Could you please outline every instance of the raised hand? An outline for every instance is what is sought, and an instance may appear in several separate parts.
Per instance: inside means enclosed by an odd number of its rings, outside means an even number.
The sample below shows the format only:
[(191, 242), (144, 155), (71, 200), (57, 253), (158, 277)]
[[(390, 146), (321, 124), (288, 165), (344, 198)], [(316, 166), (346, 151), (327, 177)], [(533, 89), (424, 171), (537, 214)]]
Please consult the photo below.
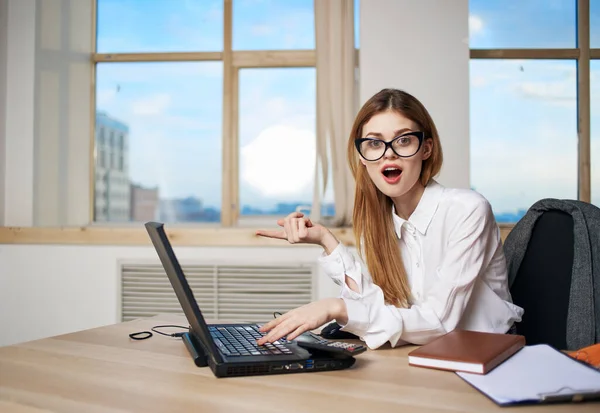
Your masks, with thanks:
[(285, 240), (292, 244), (297, 243), (303, 243), (323, 245), (323, 240), (328, 234), (332, 236), (330, 232), (326, 228), (319, 224), (314, 224), (310, 219), (299, 212), (293, 212), (283, 219), (278, 220), (277, 224), (284, 229), (280, 230), (259, 230), (255, 233), (260, 236)]

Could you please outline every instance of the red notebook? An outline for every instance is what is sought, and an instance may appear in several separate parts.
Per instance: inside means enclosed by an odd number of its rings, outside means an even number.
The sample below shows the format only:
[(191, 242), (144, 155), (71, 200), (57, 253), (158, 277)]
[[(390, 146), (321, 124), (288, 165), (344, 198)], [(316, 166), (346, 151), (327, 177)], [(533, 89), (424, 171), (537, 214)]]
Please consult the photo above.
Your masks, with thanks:
[(490, 333), (462, 330), (454, 330), (409, 353), (408, 357), (409, 365), (423, 367), (454, 371), (459, 371), (482, 374), (486, 374), (525, 346), (525, 337), (521, 335)]

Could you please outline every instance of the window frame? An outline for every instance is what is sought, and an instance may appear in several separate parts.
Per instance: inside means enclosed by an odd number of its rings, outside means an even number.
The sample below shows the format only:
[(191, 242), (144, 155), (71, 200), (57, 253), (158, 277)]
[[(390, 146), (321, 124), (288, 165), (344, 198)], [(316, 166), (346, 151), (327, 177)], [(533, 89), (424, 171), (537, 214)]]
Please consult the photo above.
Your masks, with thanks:
[[(233, 0), (223, 0), (223, 50), (215, 52), (154, 52), (132, 53), (96, 53), (97, 33), (97, 0), (94, 0), (92, 6), (93, 11), (92, 22), (92, 65), (90, 153), (89, 222), (95, 225), (94, 216), (95, 194), (95, 153), (96, 67), (97, 63), (118, 62), (170, 62), (221, 61), (223, 65), (222, 158), (222, 186), (221, 227), (228, 227), (262, 220), (269, 217), (244, 217), (240, 222), (239, 195), (239, 69), (251, 68), (316, 67), (316, 49), (300, 50), (244, 50), (236, 51), (232, 49), (233, 31)], [(577, 96), (578, 170), (577, 187), (578, 199), (585, 202), (591, 202), (591, 141), (590, 60), (600, 58), (600, 48), (590, 48), (590, 0), (576, 0), (576, 48), (520, 48), (470, 49), (470, 59), (554, 59), (575, 60), (577, 65), (577, 77), (576, 90)], [(210, 225), (199, 222), (197, 225)]]
[(576, 48), (526, 48), (470, 49), (470, 59), (554, 59), (575, 60), (577, 65), (576, 100), (577, 104), (578, 162), (577, 194), (580, 201), (591, 203), (591, 139), (590, 60), (600, 58), (600, 48), (590, 49), (590, 0), (576, 0)]
[[(249, 68), (279, 68), (316, 67), (316, 44), (314, 49), (280, 50), (233, 50), (233, 0), (223, 0), (223, 50), (215, 52), (154, 52), (132, 53), (97, 53), (97, 0), (93, 0), (92, 37), (91, 93), (90, 170), (90, 196), (89, 221), (92, 225), (103, 224), (94, 221), (95, 189), (95, 152), (96, 72), (97, 63), (134, 62), (181, 62), (204, 61), (221, 61), (223, 66), (222, 146), (222, 187), (221, 218), (220, 227), (231, 227), (240, 223), (239, 188), (239, 70)], [(215, 226), (208, 223), (188, 223), (200, 226)], [(247, 220), (251, 223), (257, 220), (253, 217), (245, 217), (243, 221)]]

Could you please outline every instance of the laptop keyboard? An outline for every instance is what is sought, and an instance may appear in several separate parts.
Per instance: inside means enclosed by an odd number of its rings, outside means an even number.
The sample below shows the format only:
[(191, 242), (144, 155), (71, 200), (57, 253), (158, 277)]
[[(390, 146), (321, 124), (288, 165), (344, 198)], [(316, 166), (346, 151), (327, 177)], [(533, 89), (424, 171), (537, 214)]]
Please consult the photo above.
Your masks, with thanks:
[(256, 341), (265, 335), (258, 330), (258, 326), (250, 325), (239, 326), (233, 325), (231, 326), (209, 326), (209, 330), (217, 346), (222, 353), (227, 356), (240, 356), (281, 355), (290, 355), (294, 353), (279, 341), (272, 343), (267, 343), (261, 346), (257, 345)]

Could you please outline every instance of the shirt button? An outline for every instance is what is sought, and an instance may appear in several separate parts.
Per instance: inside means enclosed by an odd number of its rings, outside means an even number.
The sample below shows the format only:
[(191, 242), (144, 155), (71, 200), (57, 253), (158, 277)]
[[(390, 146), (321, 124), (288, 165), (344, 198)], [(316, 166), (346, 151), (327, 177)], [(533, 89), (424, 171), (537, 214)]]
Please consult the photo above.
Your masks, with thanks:
[(421, 267), (420, 266), (419, 262), (417, 262), (416, 265), (417, 268)]

